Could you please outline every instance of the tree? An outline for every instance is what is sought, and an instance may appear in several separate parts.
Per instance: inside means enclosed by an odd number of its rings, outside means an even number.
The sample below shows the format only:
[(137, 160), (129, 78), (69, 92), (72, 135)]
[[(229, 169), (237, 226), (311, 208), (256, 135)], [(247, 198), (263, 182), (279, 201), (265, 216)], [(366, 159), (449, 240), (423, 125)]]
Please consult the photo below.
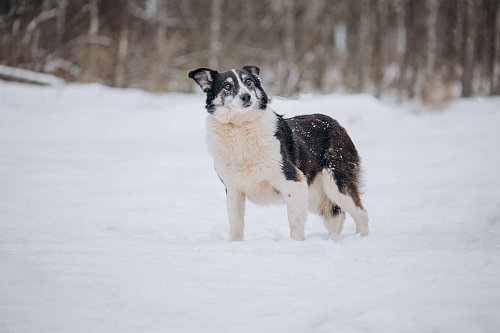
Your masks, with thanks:
[(219, 60), (221, 48), (221, 35), (222, 13), (222, 0), (213, 0), (211, 7), (210, 33), (209, 44), (209, 66), (212, 68), (219, 68)]
[(6, 0), (0, 2), (0, 64), (53, 73), (69, 81), (100, 82), (113, 86), (139, 88), (156, 91), (192, 91), (193, 86), (186, 76), (186, 70), (208, 66), (221, 70), (254, 63), (263, 69), (262, 79), (271, 93), (292, 94), (303, 91), (329, 92), (337, 90), (352, 92), (367, 92), (379, 96), (395, 92), (399, 98), (422, 98), (431, 105), (456, 95), (456, 86), (462, 86), (462, 96), (500, 94), (500, 0), (312, 0), (308, 2), (293, 0), (260, 0), (241, 2), (218, 0), (42, 0), (36, 1)]
[(437, 81), (437, 76), (435, 72), (436, 68), (437, 50), (437, 43), (436, 28), (438, 13), (438, 0), (427, 0), (426, 5), (428, 14), (426, 20), (427, 40), (425, 78), (424, 85), (422, 88), (422, 95), (424, 103), (435, 103), (436, 95), (434, 94), (439, 87)]
[(476, 5), (474, 1), (466, 0), (464, 4), (464, 38), (463, 58), (462, 93), (462, 97), (468, 97), (472, 96), (472, 88), (475, 62), (475, 49), (474, 49), (476, 38), (476, 22), (475, 18), (476, 12)]

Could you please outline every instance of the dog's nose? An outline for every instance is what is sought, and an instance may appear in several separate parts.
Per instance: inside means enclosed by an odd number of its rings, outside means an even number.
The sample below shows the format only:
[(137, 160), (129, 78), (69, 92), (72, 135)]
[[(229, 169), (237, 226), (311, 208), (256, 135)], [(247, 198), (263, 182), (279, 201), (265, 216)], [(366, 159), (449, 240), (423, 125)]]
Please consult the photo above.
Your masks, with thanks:
[(248, 93), (244, 93), (246, 94), (241, 95), (240, 99), (241, 97), (241, 99), (244, 103), (248, 103), (250, 101), (251, 97), (252, 96)]

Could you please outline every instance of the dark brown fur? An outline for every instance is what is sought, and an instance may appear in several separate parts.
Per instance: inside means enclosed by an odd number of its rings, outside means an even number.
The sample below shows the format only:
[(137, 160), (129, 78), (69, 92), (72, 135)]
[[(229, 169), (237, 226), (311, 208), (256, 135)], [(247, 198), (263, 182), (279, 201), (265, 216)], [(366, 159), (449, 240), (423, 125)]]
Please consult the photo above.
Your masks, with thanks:
[[(321, 114), (303, 115), (287, 119), (279, 115), (279, 123), (276, 136), (281, 142), (283, 161), (283, 171), (289, 180), (296, 180), (297, 174), (293, 165), (300, 170), (307, 178), (310, 185), (321, 170), (328, 169), (334, 178), (340, 192), (350, 196), (358, 207), (363, 208), (360, 197), (361, 172), (359, 155), (352, 141), (343, 127), (335, 120), (328, 116)], [(332, 208), (334, 214), (340, 209), (337, 205)]]

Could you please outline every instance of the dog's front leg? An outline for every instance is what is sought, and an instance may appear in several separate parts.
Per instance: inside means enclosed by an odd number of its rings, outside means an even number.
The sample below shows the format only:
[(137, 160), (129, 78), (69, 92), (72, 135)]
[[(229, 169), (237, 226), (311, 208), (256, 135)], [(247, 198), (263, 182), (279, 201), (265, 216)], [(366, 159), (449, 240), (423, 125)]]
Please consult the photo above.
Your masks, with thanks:
[(286, 181), (281, 187), (281, 191), (287, 205), (288, 218), (290, 229), (290, 238), (300, 241), (305, 240), (304, 230), (308, 209), (308, 188), (306, 180), (299, 181)]
[(229, 222), (230, 226), (229, 239), (231, 241), (242, 241), (244, 234), (244, 222), (245, 200), (245, 196), (243, 193), (231, 188), (227, 188), (226, 198), (226, 202)]

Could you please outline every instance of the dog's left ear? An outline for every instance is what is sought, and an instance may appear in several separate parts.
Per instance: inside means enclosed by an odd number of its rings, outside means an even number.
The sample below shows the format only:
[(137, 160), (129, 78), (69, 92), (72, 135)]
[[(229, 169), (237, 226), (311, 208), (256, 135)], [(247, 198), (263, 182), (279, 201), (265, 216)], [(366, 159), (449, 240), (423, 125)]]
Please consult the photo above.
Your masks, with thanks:
[(246, 66), (242, 67), (244, 68), (241, 68), (251, 73), (256, 79), (260, 80), (260, 75), (259, 77), (260, 72), (260, 68), (256, 66), (250, 65)]
[(218, 73), (217, 71), (209, 69), (210, 68), (198, 68), (198, 69), (190, 71), (187, 76), (192, 79), (200, 86), (202, 90), (206, 93), (209, 91), (212, 86), (213, 81), (217, 75)]

